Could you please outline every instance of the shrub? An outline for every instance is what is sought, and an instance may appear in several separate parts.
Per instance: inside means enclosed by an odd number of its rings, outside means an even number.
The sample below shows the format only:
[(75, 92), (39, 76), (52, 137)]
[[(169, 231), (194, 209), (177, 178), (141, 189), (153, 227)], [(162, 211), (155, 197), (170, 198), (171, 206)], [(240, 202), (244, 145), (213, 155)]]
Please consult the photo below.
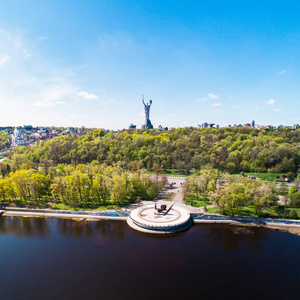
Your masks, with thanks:
[(298, 215), (296, 211), (293, 209), (289, 212), (289, 217), (292, 219), (298, 219)]

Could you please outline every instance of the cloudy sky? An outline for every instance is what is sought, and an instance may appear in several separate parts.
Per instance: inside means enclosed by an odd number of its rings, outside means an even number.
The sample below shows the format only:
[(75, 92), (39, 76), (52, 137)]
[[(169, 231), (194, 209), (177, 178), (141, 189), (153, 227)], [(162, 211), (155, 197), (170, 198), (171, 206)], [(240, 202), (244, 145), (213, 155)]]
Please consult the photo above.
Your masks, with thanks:
[(146, 101), (153, 99), (150, 116), (154, 126), (195, 126), (204, 122), (215, 123), (224, 126), (228, 124), (250, 122), (254, 119), (258, 124), (291, 125), (300, 122), (300, 1), (273, 1), (199, 0), (194, 1), (128, 0), (11, 0), (0, 2), (0, 126), (29, 124), (33, 125), (80, 126), (115, 129), (127, 128), (131, 122), (140, 127), (144, 121), (143, 105), (141, 101), (143, 93)]

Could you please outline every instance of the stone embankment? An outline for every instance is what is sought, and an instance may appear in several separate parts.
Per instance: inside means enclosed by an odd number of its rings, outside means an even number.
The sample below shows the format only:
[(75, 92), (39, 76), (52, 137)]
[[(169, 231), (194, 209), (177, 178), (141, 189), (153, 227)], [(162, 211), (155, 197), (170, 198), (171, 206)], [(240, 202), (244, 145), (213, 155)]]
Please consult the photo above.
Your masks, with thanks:
[(13, 216), (34, 217), (38, 217), (61, 218), (69, 218), (67, 219), (80, 218), (106, 220), (127, 220), (128, 212), (122, 210), (110, 211), (100, 212), (90, 211), (92, 212), (86, 211), (71, 211), (43, 209), (39, 209), (17, 208), (6, 208), (3, 212), (3, 216)]
[[(39, 217), (73, 219), (86, 219), (91, 221), (104, 220), (121, 220), (126, 221), (132, 209), (137, 208), (135, 207), (111, 211), (98, 212), (94, 211), (69, 211), (45, 209), (12, 208), (8, 207), (0, 211), (0, 215), (7, 216)], [(191, 218), (195, 224), (222, 224), (242, 226), (254, 226), (265, 227), (273, 229), (276, 229), (294, 234), (300, 235), (300, 220), (271, 219), (248, 217), (232, 217), (213, 214), (194, 213), (194, 212), (190, 210)], [(188, 207), (185, 205), (178, 203), (176, 205)], [(146, 205), (142, 202), (140, 206)]]
[(270, 228), (288, 232), (298, 235), (300, 235), (300, 221), (296, 220), (278, 219), (257, 218), (253, 217), (233, 217), (211, 214), (199, 214), (198, 216), (194, 214), (194, 223), (207, 224), (225, 224), (243, 226), (257, 226)]

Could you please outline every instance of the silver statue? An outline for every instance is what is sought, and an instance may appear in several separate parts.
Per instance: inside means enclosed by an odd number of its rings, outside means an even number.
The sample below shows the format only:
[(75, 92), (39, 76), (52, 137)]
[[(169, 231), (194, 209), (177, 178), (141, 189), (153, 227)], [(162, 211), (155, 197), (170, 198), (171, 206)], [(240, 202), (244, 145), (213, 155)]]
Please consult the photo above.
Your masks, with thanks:
[(153, 127), (149, 118), (150, 114), (150, 108), (152, 104), (152, 100), (149, 101), (150, 104), (145, 104), (144, 100), (144, 96), (143, 95), (142, 101), (144, 105), (145, 111), (145, 116), (146, 120), (145, 125), (142, 126), (142, 128), (148, 129), (152, 129)]
[(152, 102), (152, 100), (150, 100), (150, 104), (146, 103), (148, 104), (145, 104), (144, 99), (142, 101), (144, 105), (145, 109), (146, 122), (147, 124), (147, 120), (149, 120), (150, 113), (150, 109)]

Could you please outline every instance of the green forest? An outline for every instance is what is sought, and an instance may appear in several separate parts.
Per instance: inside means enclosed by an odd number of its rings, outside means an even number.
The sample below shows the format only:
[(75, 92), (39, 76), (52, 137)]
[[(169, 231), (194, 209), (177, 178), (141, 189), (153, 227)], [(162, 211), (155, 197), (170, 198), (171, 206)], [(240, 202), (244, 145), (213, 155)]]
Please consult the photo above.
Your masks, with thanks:
[[(142, 170), (124, 171), (118, 163), (113, 166), (109, 166), (94, 163), (86, 165), (80, 164), (76, 166), (60, 164), (56, 167), (52, 167), (45, 169), (36, 170), (23, 165), (20, 169), (5, 175), (0, 178), (0, 199), (4, 202), (20, 206), (28, 205), (38, 207), (48, 207), (60, 209), (81, 208), (87, 209), (106, 208), (116, 208), (142, 199), (146, 200), (150, 200), (156, 197), (165, 184), (167, 178), (163, 177), (159, 182), (157, 177), (151, 177)], [(2, 163), (1, 167), (2, 174), (7, 173), (7, 164)]]
[[(244, 174), (257, 173), (266, 174), (265, 178), (294, 180), (297, 176), (300, 159), (300, 130), (285, 129), (279, 130), (262, 130), (245, 127), (219, 128), (211, 128), (203, 129), (187, 127), (163, 131), (157, 130), (125, 130), (107, 133), (100, 128), (82, 135), (73, 135), (59, 136), (49, 140), (41, 140), (28, 147), (16, 147), (7, 152), (10, 163), (0, 163), (0, 200), (21, 204), (42, 205), (50, 201), (56, 208), (69, 207), (77, 208), (81, 207), (94, 208), (103, 205), (122, 205), (142, 199), (153, 199), (164, 185), (165, 178), (159, 182), (156, 175), (176, 172), (180, 174), (190, 175), (184, 186), (184, 199), (192, 205), (199, 205), (199, 201), (214, 203), (222, 214), (240, 214), (247, 207), (252, 206), (252, 214), (261, 215), (278, 200), (279, 193), (271, 181), (247, 179)], [(297, 198), (298, 188), (296, 188), (294, 196), (289, 196), (285, 206), (290, 208), (298, 206)], [(216, 173), (211, 180), (210, 175), (203, 181), (205, 170), (214, 170), (207, 173)], [(281, 195), (289, 194), (289, 189), (282, 187)], [(233, 198), (238, 199), (232, 204), (228, 204)], [(154, 177), (148, 176), (153, 173)]]
[(145, 169), (150, 170), (157, 165), (162, 169), (172, 169), (181, 170), (188, 173), (193, 169), (200, 169), (207, 165), (217, 169), (231, 173), (250, 172), (291, 173), (290, 176), (296, 176), (300, 157), (299, 149), (300, 139), (300, 130), (284, 130), (280, 131), (251, 129), (246, 127), (221, 128), (217, 129), (212, 128), (202, 129), (187, 127), (165, 131), (153, 130), (145, 131), (141, 130), (133, 131), (124, 130), (120, 132), (112, 132), (106, 133), (100, 129), (89, 132), (82, 136), (61, 136), (45, 141), (41, 141), (32, 146), (15, 148), (9, 153), (9, 157), (14, 161), (14, 168), (18, 168), (19, 164), (30, 163), (35, 167), (47, 160), (55, 165), (60, 163), (71, 164), (86, 164), (95, 161), (109, 165), (120, 162), (125, 169), (130, 169), (131, 163), (140, 163)]

